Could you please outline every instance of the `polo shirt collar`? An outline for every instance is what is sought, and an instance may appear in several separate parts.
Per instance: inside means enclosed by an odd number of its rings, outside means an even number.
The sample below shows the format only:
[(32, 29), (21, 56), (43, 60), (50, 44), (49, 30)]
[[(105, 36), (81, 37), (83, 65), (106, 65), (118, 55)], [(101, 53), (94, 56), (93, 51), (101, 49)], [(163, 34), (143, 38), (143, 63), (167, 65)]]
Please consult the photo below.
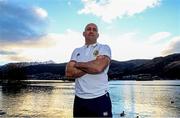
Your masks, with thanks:
[(93, 43), (95, 44), (85, 45), (84, 45), (86, 48), (91, 47), (95, 48), (99, 43)]

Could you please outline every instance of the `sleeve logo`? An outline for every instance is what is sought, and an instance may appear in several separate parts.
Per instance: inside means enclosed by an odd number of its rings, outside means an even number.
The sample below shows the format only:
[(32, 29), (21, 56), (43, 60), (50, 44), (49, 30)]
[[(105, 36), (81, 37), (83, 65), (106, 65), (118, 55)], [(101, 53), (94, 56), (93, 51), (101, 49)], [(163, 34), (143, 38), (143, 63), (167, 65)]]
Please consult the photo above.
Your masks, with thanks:
[(79, 52), (76, 56), (78, 56), (76, 57), (80, 56), (80, 54)]

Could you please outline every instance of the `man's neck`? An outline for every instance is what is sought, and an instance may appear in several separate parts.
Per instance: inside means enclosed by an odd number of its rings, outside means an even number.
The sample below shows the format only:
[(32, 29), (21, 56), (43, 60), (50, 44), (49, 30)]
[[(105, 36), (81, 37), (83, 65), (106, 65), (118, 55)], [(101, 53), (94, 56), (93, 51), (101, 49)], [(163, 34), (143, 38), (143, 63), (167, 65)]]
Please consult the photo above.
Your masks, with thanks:
[(92, 45), (97, 43), (98, 42), (95, 42), (91, 43), (85, 43), (85, 45)]
[(85, 45), (91, 45), (97, 43), (97, 39), (85, 39)]
[(89, 42), (87, 41), (86, 40), (85, 45), (90, 45), (98, 43), (96, 42), (98, 41), (93, 41)]

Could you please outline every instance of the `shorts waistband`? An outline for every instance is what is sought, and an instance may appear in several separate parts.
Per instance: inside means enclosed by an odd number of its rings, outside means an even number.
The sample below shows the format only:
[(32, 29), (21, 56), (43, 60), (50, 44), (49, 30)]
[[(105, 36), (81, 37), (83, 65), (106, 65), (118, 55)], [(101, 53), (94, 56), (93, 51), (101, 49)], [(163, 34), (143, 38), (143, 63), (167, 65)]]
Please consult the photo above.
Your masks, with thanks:
[(104, 95), (94, 98), (87, 99), (78, 97), (79, 96), (75, 95), (76, 98), (83, 100), (92, 100), (99, 99), (105, 97), (109, 97), (109, 92), (105, 93)]

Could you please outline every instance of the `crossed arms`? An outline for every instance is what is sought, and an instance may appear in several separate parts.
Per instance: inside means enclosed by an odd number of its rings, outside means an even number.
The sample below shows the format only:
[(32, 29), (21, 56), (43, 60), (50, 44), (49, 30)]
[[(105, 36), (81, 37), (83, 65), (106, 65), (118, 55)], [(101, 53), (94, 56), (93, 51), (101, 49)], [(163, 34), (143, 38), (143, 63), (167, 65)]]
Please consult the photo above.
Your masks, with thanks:
[(69, 78), (77, 78), (82, 76), (86, 74), (97, 74), (103, 72), (105, 68), (109, 65), (110, 61), (110, 58), (109, 57), (104, 55), (99, 55), (101, 56), (96, 56), (98, 57), (94, 60), (86, 62), (78, 62), (71, 60), (71, 61), (67, 63), (66, 68), (65, 76)]

